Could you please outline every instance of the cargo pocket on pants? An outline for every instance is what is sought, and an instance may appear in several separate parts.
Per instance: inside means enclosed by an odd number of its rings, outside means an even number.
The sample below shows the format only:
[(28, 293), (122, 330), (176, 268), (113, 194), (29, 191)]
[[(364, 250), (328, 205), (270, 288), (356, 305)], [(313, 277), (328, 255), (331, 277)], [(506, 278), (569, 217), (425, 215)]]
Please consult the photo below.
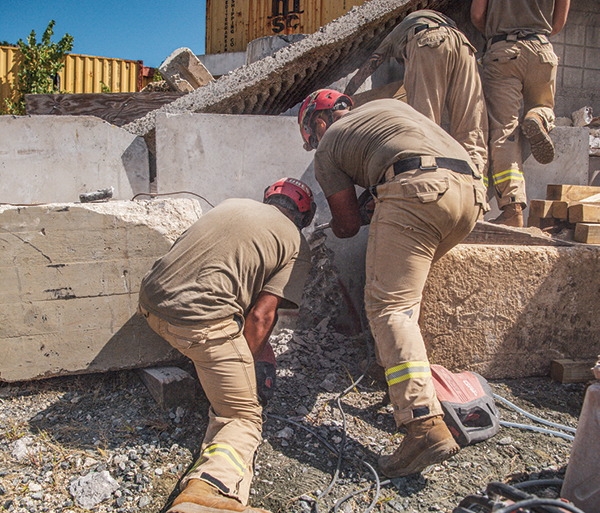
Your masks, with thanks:
[(432, 176), (433, 172), (429, 172), (414, 176), (409, 179), (401, 180), (400, 184), (403, 197), (408, 198), (417, 198), (423, 203), (427, 203), (435, 201), (449, 189), (449, 180), (447, 176), (442, 176), (438, 177)]
[(438, 47), (445, 41), (448, 36), (445, 28), (438, 28), (436, 29), (431, 29), (423, 31), (423, 33), (417, 35), (417, 44), (419, 47), (428, 46), (434, 48)]
[(521, 52), (519, 48), (511, 46), (505, 46), (499, 45), (499, 47), (490, 49), (483, 57), (483, 62), (484, 64), (493, 62), (494, 63), (504, 64), (516, 59), (520, 56)]
[(543, 64), (549, 64), (553, 66), (557, 66), (558, 64), (558, 58), (552, 49), (546, 49), (548, 50), (544, 50), (539, 53), (540, 63)]
[(186, 351), (196, 345), (205, 343), (210, 330), (210, 326), (203, 325), (186, 327), (181, 327), (168, 323), (166, 323), (164, 338), (175, 348), (182, 352)]

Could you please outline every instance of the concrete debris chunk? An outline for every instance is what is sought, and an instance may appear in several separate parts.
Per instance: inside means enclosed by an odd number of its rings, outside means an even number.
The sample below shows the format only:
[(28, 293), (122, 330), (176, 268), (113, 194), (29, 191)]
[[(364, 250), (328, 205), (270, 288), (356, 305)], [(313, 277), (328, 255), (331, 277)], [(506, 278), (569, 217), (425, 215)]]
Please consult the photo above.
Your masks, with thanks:
[(196, 387), (196, 380), (186, 371), (177, 367), (158, 367), (154, 368), (141, 369), (138, 374), (159, 406), (164, 409), (168, 409), (176, 406), (184, 402), (192, 402), (194, 398)]
[(578, 127), (582, 127), (586, 126), (590, 124), (593, 118), (592, 111), (592, 107), (588, 106), (585, 106), (572, 113), (573, 126)]
[(186, 93), (194, 90), (205, 85), (214, 80), (211, 74), (202, 63), (190, 49), (184, 47), (176, 50), (167, 58), (159, 68), (160, 73), (173, 90)]
[(85, 476), (77, 479), (70, 483), (69, 488), (69, 492), (79, 506), (86, 509), (93, 508), (102, 502), (111, 498), (112, 494), (120, 487), (118, 483), (107, 470), (100, 472), (91, 472)]
[(11, 454), (14, 459), (20, 463), (22, 463), (29, 457), (32, 452), (31, 446), (33, 443), (33, 439), (30, 437), (23, 437), (13, 442)]

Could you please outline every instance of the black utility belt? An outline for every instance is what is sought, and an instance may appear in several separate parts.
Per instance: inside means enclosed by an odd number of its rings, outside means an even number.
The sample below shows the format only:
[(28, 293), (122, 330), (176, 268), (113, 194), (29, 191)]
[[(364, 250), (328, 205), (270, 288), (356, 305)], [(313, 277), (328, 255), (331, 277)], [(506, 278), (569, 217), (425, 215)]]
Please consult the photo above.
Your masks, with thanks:
[(527, 40), (536, 40), (540, 42), (546, 41), (543, 38), (544, 36), (536, 34), (531, 34), (520, 36), (512, 34), (501, 34), (492, 37), (488, 42), (488, 47), (496, 43), (501, 41), (512, 40), (520, 41)]
[(394, 175), (397, 175), (409, 171), (418, 169), (425, 170), (435, 170), (438, 168), (444, 168), (462, 174), (476, 176), (471, 167), (466, 161), (452, 158), (438, 157), (435, 158), (436, 166), (422, 166), (422, 157), (414, 157), (397, 161), (393, 163)]
[(429, 28), (433, 28), (432, 29), (441, 27), (456, 28), (456, 26), (444, 23), (439, 23), (431, 22), (434, 24), (431, 26), (428, 24), (416, 25), (413, 31), (413, 35), (415, 35), (420, 32)]

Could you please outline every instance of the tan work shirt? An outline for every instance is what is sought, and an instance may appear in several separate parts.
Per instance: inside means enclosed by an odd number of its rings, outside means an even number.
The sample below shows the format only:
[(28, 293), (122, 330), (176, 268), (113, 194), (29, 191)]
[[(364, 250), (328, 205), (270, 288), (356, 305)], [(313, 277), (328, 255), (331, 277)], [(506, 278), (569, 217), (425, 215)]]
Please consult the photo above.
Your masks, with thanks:
[(383, 99), (369, 102), (345, 115), (329, 127), (320, 142), (314, 158), (315, 175), (326, 197), (348, 188), (355, 184), (365, 188), (378, 184), (386, 171), (394, 162), (407, 158), (426, 156), (454, 158), (465, 161), (475, 169), (466, 151), (459, 143), (440, 127), (405, 103), (394, 99)]
[(297, 308), (301, 300), (304, 283), (310, 267), (310, 250), (307, 242), (294, 223), (276, 207), (248, 199), (228, 199), (204, 215), (179, 238), (165, 256), (158, 260), (142, 281), (140, 293), (140, 304), (149, 311), (175, 325), (187, 325), (226, 318), (234, 314), (246, 315), (262, 290), (284, 299), (282, 308)]
[(539, 34), (549, 36), (552, 31), (552, 20), (555, 0), (488, 0), (485, 27), (485, 37), (488, 39), (496, 35), (507, 34), (516, 34), (520, 35)]
[(449, 25), (456, 29), (456, 25), (454, 21), (441, 13), (431, 10), (420, 10), (412, 13), (405, 17), (402, 22), (393, 29), (386, 37), (374, 53), (380, 56), (385, 60), (393, 57), (400, 61), (404, 60), (407, 41), (408, 36), (411, 28), (421, 25), (427, 25), (431, 28), (435, 28), (441, 25)]

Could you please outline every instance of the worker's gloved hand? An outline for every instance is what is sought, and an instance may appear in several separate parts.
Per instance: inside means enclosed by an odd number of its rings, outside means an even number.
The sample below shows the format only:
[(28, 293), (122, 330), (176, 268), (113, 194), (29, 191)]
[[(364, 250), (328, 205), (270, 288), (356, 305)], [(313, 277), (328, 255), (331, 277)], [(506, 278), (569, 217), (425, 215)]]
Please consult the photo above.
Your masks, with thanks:
[(266, 406), (269, 400), (273, 397), (276, 383), (276, 367), (275, 356), (272, 347), (269, 342), (267, 342), (261, 354), (255, 358), (255, 370), (257, 385), (257, 391), (260, 401), (263, 406)]
[(361, 221), (361, 226), (370, 224), (371, 219), (374, 213), (375, 203), (373, 197), (370, 192), (369, 189), (365, 189), (358, 198), (358, 203)]

